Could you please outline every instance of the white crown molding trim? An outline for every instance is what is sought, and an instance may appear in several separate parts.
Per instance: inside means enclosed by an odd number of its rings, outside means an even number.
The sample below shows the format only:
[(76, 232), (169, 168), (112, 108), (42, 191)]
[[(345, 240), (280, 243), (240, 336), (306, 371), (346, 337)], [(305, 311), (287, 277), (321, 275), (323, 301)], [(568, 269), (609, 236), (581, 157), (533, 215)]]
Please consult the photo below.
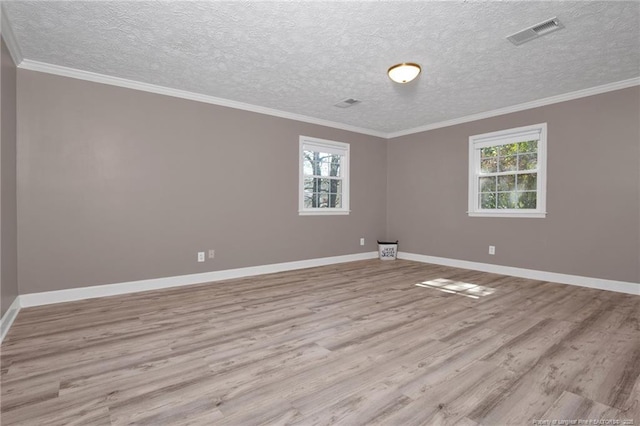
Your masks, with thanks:
[(558, 103), (627, 88), (640, 85), (640, 77), (628, 79), (524, 103), (439, 122), (404, 130), (393, 132), (384, 132), (312, 117), (280, 110), (177, 89), (71, 68), (27, 59), (24, 60), (6, 19), (2, 14), (2, 26), (8, 25), (9, 30), (5, 39), (14, 60), (19, 68), (104, 84), (159, 94), (257, 113), (334, 128), (387, 139), (392, 139), (404, 136), (498, 116)]
[(20, 48), (15, 38), (11, 25), (6, 16), (6, 12), (4, 10), (4, 6), (0, 5), (0, 32), (7, 46), (14, 63), (18, 66), (23, 62), (23, 56)]
[(379, 137), (386, 138), (386, 133), (359, 127), (298, 114), (250, 104), (172, 88), (96, 73), (25, 59), (20, 64), (19, 68), (104, 84), (164, 95), (252, 112), (298, 121)]
[(17, 296), (13, 302), (5, 313), (0, 320), (0, 343), (2, 343), (10, 328), (16, 318), (21, 307), (20, 302), (20, 296)]
[(640, 283), (627, 282), (587, 277), (535, 270), (512, 267), (454, 259), (437, 257), (404, 252), (398, 252), (398, 258), (400, 259), (474, 270), (531, 279), (578, 286), (636, 295), (640, 295)]
[(395, 132), (387, 133), (386, 138), (391, 139), (412, 134), (479, 120), (544, 106), (576, 99), (604, 93), (640, 85), (640, 77), (634, 78), (576, 91), (554, 96), (520, 104), (466, 116), (450, 120), (430, 124), (410, 129)]
[(24, 294), (19, 296), (19, 303), (21, 307), (29, 307), (117, 295), (175, 287), (206, 283), (273, 273), (335, 264), (377, 258), (378, 252), (368, 252), (356, 254), (320, 258), (234, 269), (179, 276), (103, 285), (37, 293)]
[[(511, 106), (408, 129), (395, 132), (384, 132), (345, 124), (265, 107), (157, 85), (61, 66), (21, 58), (22, 56), (9, 27), (11, 43), (5, 39), (15, 61), (19, 68), (104, 84), (180, 98), (293, 120), (339, 129), (386, 139), (392, 139), (408, 135), (493, 117), (567, 101), (640, 85), (640, 77), (633, 78), (572, 92)], [(3, 15), (2, 27), (7, 22)]]

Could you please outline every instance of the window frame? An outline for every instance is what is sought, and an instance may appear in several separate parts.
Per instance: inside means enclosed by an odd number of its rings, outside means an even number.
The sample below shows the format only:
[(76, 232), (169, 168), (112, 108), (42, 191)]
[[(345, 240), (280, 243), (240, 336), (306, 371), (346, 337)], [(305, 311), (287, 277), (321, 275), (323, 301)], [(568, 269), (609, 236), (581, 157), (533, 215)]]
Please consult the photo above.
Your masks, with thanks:
[[(535, 218), (545, 218), (547, 213), (546, 207), (547, 135), (547, 122), (533, 125), (470, 136), (469, 141), (469, 166), (468, 217), (512, 217)], [(479, 200), (480, 152), (482, 148), (491, 147), (531, 140), (525, 138), (537, 135), (538, 142), (537, 147), (536, 192), (536, 209), (481, 209)], [(513, 174), (518, 174), (515, 170)]]
[[(350, 183), (349, 179), (350, 161), (350, 144), (346, 143), (322, 139), (306, 136), (299, 136), (299, 190), (298, 194), (299, 198), (299, 207), (298, 211), (299, 215), (350, 215), (350, 201), (349, 192)], [(310, 150), (317, 151), (316, 148), (325, 149), (332, 153), (343, 156), (340, 166), (340, 176), (342, 192), (341, 197), (342, 207), (338, 208), (332, 207), (310, 208), (304, 206), (304, 179), (309, 176), (304, 174), (304, 152), (306, 147), (315, 148)]]

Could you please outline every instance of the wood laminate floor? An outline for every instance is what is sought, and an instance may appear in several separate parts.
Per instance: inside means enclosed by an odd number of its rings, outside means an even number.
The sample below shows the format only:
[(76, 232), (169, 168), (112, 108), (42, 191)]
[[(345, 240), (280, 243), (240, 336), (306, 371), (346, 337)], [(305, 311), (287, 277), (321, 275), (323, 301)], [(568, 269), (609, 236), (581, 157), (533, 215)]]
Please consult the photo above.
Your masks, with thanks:
[(550, 424), (552, 420), (619, 420), (605, 424), (640, 424), (640, 296), (636, 296), (412, 262), (371, 260), (186, 287), (23, 309), (1, 347), (1, 425), (104, 425), (149, 424), (255, 425), (259, 424), (340, 425), (519, 425)]

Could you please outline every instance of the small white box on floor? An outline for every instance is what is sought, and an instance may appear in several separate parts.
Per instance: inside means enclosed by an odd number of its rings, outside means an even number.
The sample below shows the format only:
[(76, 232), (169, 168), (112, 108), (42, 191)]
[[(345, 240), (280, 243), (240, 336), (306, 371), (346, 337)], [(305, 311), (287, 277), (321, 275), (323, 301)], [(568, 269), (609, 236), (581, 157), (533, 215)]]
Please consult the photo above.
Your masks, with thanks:
[(397, 257), (397, 253), (398, 241), (394, 242), (384, 242), (378, 241), (379, 253), (379, 260), (395, 260)]

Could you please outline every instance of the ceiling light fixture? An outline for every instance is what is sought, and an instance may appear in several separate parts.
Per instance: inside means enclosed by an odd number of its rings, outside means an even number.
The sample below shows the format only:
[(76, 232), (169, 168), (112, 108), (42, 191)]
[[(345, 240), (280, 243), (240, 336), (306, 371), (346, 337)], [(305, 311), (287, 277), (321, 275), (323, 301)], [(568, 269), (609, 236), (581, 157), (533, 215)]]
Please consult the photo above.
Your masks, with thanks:
[(400, 63), (402, 64), (397, 64), (389, 68), (388, 73), (389, 78), (393, 81), (402, 84), (410, 82), (416, 78), (420, 74), (421, 70), (420, 64), (412, 63)]

